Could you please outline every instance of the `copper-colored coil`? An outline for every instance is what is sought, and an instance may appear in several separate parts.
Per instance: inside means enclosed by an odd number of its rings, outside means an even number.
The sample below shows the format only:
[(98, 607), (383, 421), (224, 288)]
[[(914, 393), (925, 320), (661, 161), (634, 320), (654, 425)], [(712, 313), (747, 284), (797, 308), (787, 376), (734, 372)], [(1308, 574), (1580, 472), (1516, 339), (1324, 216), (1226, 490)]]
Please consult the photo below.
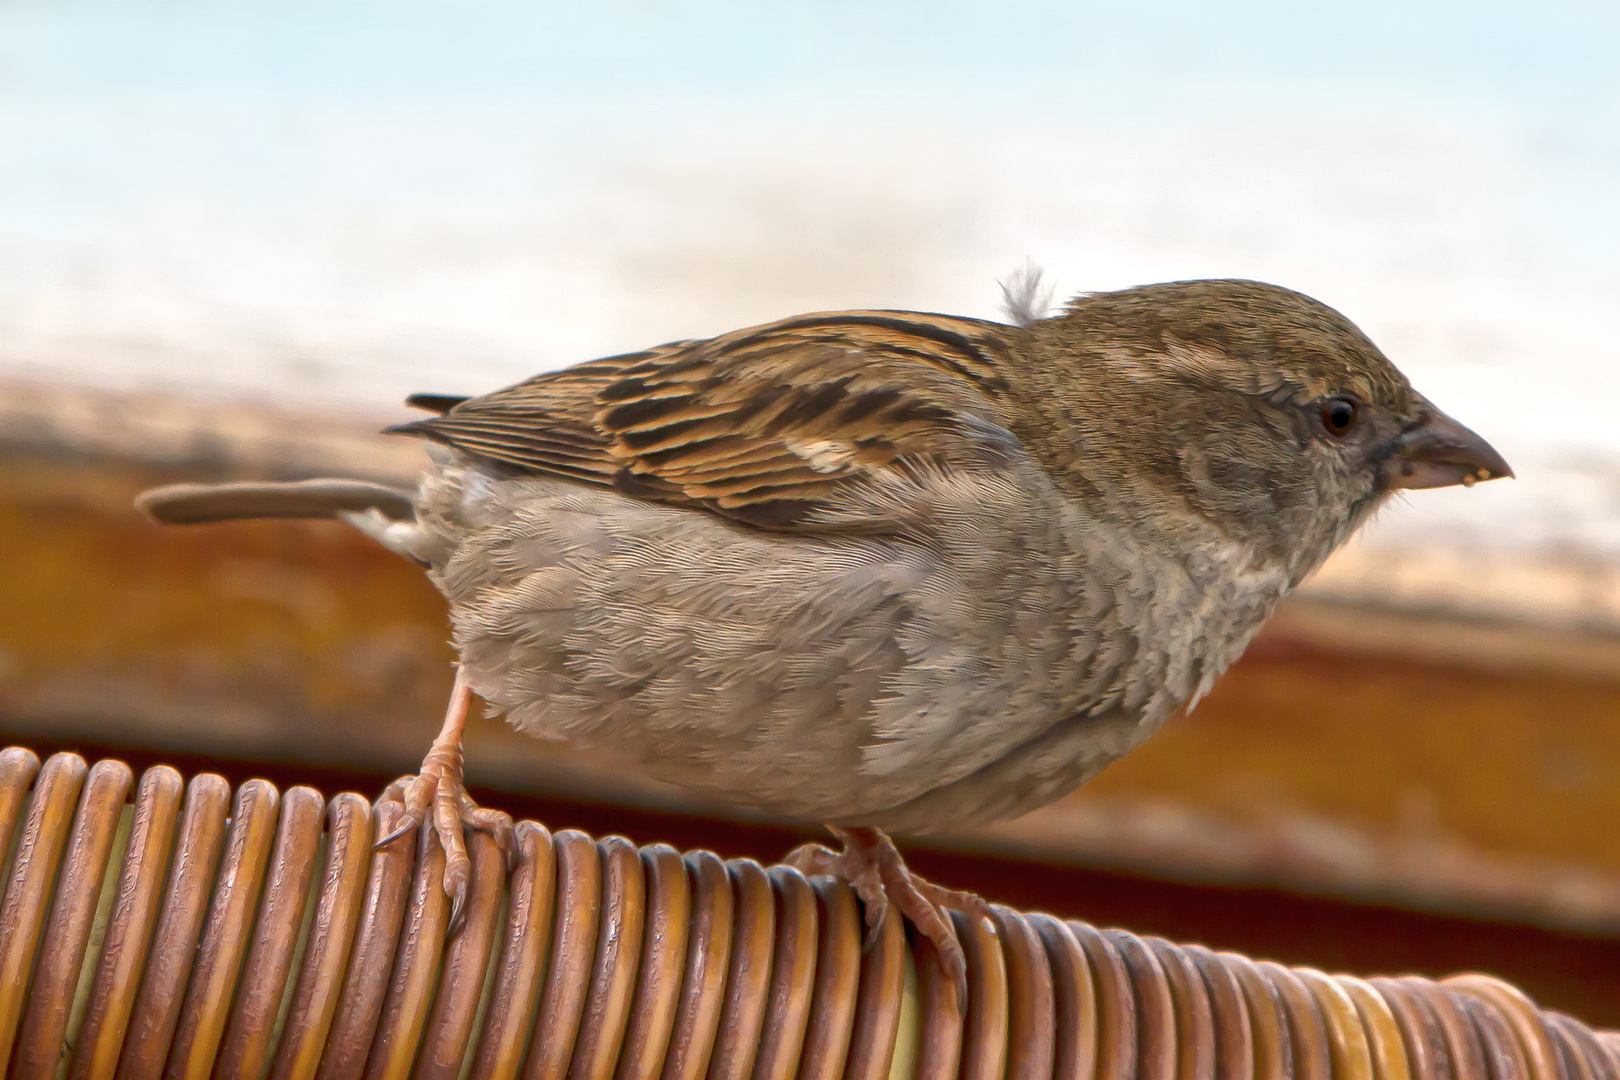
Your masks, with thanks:
[(0, 913), (0, 1064), (9, 1062), (42, 929), (47, 917), (51, 888), (64, 853), (75, 805), (88, 768), (78, 755), (60, 754), (47, 761), (39, 774)]
[(1607, 1077), (1620, 1077), (1620, 1039), (1613, 1038), (1613, 1033), (1592, 1031), (1598, 1049), (1601, 1053), (1601, 1063), (1608, 1066)]
[(897, 909), (891, 904), (885, 909), (877, 940), (863, 958), (852, 1033), (843, 1075), (848, 1080), (886, 1080), (895, 1053), (901, 1022), (907, 960), (903, 922)]
[(1599, 1080), (1600, 1075), (1575, 1036), (1565, 1028), (1562, 1022), (1565, 1017), (1549, 1014), (1547, 1018), (1549, 1034), (1559, 1052), (1564, 1073), (1571, 1080)]
[(241, 967), (251, 940), (253, 918), (266, 880), (280, 798), (278, 790), (264, 781), (250, 781), (239, 790), (222, 866), (165, 1070), (166, 1080), (206, 1080), (212, 1070)]
[(1324, 974), (1312, 968), (1300, 967), (1293, 969), (1295, 975), (1302, 980), (1313, 996), (1319, 1013), (1326, 1026), (1334, 1076), (1338, 1080), (1376, 1080), (1377, 1076), (1369, 1035), (1362, 1022), (1355, 1003), (1344, 988)]
[(272, 1080), (311, 1080), (320, 1064), (320, 1053), (339, 1005), (339, 996), (350, 952), (358, 930), (373, 841), (371, 807), (360, 797), (351, 793), (334, 797), (328, 810), (326, 868), (311, 925), (302, 969), (298, 977), (271, 1076)]
[(233, 796), (219, 777), (197, 777), (184, 789), (173, 770), (152, 769), (135, 785), (124, 767), (60, 755), (40, 766), (25, 750), (0, 751), (0, 911), (0, 1025), (8, 1076), (81, 1080), (267, 1076), (277, 1080), (474, 1077), (485, 1080), (1067, 1080), (1266, 1080), (1357, 1077), (1375, 1080), (1607, 1080), (1620, 1077), (1620, 1036), (1538, 1008), (1512, 986), (1484, 976), (1358, 980), (997, 908), (990, 919), (952, 913), (969, 964), (966, 1010), (927, 939), (911, 940), (893, 907), (868, 951), (860, 908), (846, 883), (713, 856), (516, 824), (514, 867), (489, 835), (469, 835), (470, 882), (463, 924), (452, 932), (438, 839), (421, 829), (372, 850), (398, 821), (400, 807), (250, 782)]
[(1484, 975), (1464, 974), (1444, 980), (1448, 989), (1469, 995), (1497, 1006), (1512, 1030), (1528, 1062), (1533, 1080), (1563, 1080), (1560, 1059), (1539, 1009), (1519, 990), (1499, 980)]
[(1199, 945), (1185, 945), (1180, 949), (1192, 962), (1207, 991), (1213, 1028), (1215, 1058), (1212, 1072), (1206, 1074), (1218, 1080), (1260, 1080), (1261, 1074), (1256, 1070), (1254, 1029), (1244, 992), (1237, 979), (1209, 949)]
[(1190, 957), (1171, 943), (1161, 938), (1146, 938), (1145, 942), (1159, 961), (1170, 985), (1176, 1025), (1178, 1051), (1177, 1080), (1205, 1080), (1215, 1075), (1216, 1049), (1215, 1021), (1209, 993), (1203, 978)]
[(324, 799), (308, 787), (295, 787), (283, 796), (280, 826), (256, 920), (256, 928), (239, 978), (239, 987), (215, 1063), (220, 1076), (260, 1076), (271, 1064), (274, 1047), (272, 1042), (297, 948), (321, 839)]
[(1381, 1080), (1414, 1080), (1410, 1057), (1399, 1021), (1387, 999), (1369, 982), (1347, 975), (1339, 975), (1333, 980), (1351, 999), (1366, 1035), (1374, 1066), (1374, 1073)]
[(915, 1080), (955, 1080), (959, 1070), (964, 1034), (964, 1003), (959, 1003), (954, 980), (947, 975), (939, 951), (929, 939), (919, 935), (913, 939), (913, 953), (916, 963), (919, 1007), (922, 1015), (914, 1075)]
[(1330, 1080), (1337, 1057), (1330, 1039), (1330, 1032), (1315, 995), (1301, 977), (1292, 970), (1270, 961), (1261, 961), (1256, 966), (1270, 983), (1283, 1007), (1288, 1026), (1294, 1080)]
[[(9, 852), (16, 833), (16, 827), (22, 819), (22, 808), (30, 796), (40, 767), (37, 755), (22, 747), (12, 747), (0, 752), (0, 852)], [(5, 882), (9, 867), (0, 872), (0, 885)]]
[[(835, 1080), (842, 1076), (853, 1028), (864, 930), (852, 891), (827, 877), (819, 877), (811, 883), (817, 895), (820, 925), (817, 966), (810, 1021), (802, 1053), (799, 1080)], [(666, 1067), (663, 1080), (677, 1080)], [(694, 918), (694, 933), (702, 926), (700, 921)], [(672, 1056), (677, 1052), (678, 1042), (672, 1045)]]
[(1233, 975), (1242, 990), (1253, 1033), (1253, 1067), (1256, 1080), (1292, 1080), (1296, 1076), (1292, 1035), (1286, 1007), (1275, 987), (1248, 958), (1233, 953), (1221, 953), (1218, 957), (1223, 967)]
[(1559, 1058), (1561, 1074), (1570, 1080), (1596, 1080), (1582, 1053), (1566, 1033), (1549, 1024), (1549, 1034)]
[(1367, 980), (1389, 1006), (1401, 1031), (1412, 1076), (1417, 1080), (1450, 1080), (1452, 1073), (1451, 1060), (1439, 1022), (1425, 1004), (1409, 988), (1398, 980), (1386, 978), (1374, 978)]
[(421, 1051), (412, 1075), (419, 1080), (457, 1080), (461, 1075), (486, 989), (506, 889), (505, 856), (496, 840), (486, 832), (476, 832), (468, 838), (470, 862), (467, 903), (462, 926), (446, 950), (433, 1007), (424, 1025)]
[(1414, 997), (1428, 1007), (1441, 1027), (1452, 1066), (1454, 1077), (1491, 1075), (1485, 1059), (1485, 1048), (1477, 1029), (1459, 1003), (1457, 997), (1430, 980), (1417, 977), (1408, 977), (1400, 980)]
[[(387, 993), (404, 918), (410, 882), (414, 874), (416, 834), (408, 834), (371, 853), (358, 931), (338, 1005), (329, 1030), (326, 1049), (316, 1074), (317, 1080), (361, 1080), (382, 1014), (382, 1003)], [(388, 836), (395, 827), (404, 809), (395, 802), (375, 808), (373, 836)]]
[(451, 911), (451, 902), (443, 887), (446, 854), (435, 833), (428, 831), (423, 834), (422, 850), (409, 890), (390, 983), (365, 1072), (366, 1080), (405, 1080), (414, 1062), (438, 977)]
[[(725, 979), (732, 947), (734, 894), (725, 864), (709, 851), (690, 852), (685, 858), (693, 878), (693, 914), (681, 990), (673, 1030), (661, 1075), (662, 1080), (694, 1080), (705, 1075), (722, 1011)], [(838, 1050), (840, 1062), (847, 1043), (847, 1027)], [(854, 904), (850, 901), (851, 919)]]
[(819, 921), (816, 895), (806, 878), (794, 868), (779, 865), (767, 871), (773, 886), (777, 908), (775, 953), (772, 959), (772, 979), (753, 1074), (754, 1080), (792, 1080), (797, 1071), (808, 1023), (815, 976)]
[(1580, 1021), (1571, 1019), (1570, 1025), (1583, 1031), (1589, 1038), (1583, 1040), (1593, 1056), (1600, 1075), (1620, 1080), (1620, 1038), (1616, 1037), (1615, 1033), (1594, 1031)]
[(1069, 927), (1081, 945), (1095, 982), (1098, 1036), (1095, 1075), (1099, 1080), (1134, 1080), (1137, 1076), (1137, 1044), (1138, 1014), (1128, 970), (1117, 948), (1095, 928), (1081, 922), (1069, 922)]
[(1553, 1044), (1559, 1064), (1559, 1074), (1567, 1080), (1584, 1080), (1584, 1076), (1589, 1070), (1583, 1055), (1567, 1034), (1553, 1024), (1549, 1017), (1548, 1024), (1549, 1036)]
[(955, 928), (966, 954), (968, 969), (968, 996), (960, 1071), (961, 1080), (1001, 1080), (1006, 1074), (1009, 1009), (1006, 962), (994, 927), (986, 918), (961, 912), (951, 912)]
[(1054, 1034), (1056, 1008), (1052, 969), (1041, 941), (1023, 914), (1002, 906), (993, 908), (1008, 972), (1009, 1018), (1007, 1080), (1052, 1080), (1055, 1051)]
[(122, 762), (100, 761), (88, 771), (59, 880), (59, 898), (53, 907), (41, 941), (29, 1006), (23, 1020), (9, 1074), (19, 1080), (46, 1080), (55, 1076), (62, 1044), (68, 1037), (69, 1012), (75, 997), (114, 838), (133, 779), (130, 770)]
[(542, 825), (528, 821), (517, 823), (513, 834), (518, 853), (517, 864), (509, 883), (509, 900), (504, 934), (505, 946), (498, 963), (472, 1074), (473, 1080), (511, 1080), (519, 1074), (538, 1005), (550, 949), (554, 915), (556, 863), (553, 838)]
[(602, 908), (602, 873), (600, 852), (591, 838), (575, 830), (565, 830), (553, 836), (558, 865), (557, 880), (559, 894), (556, 904), (550, 972), (541, 998), (528, 1064), (523, 1074), (526, 1080), (562, 1080), (567, 1072), (587, 1000)]
[(131, 1016), (129, 1031), (116, 1076), (121, 1080), (145, 1080), (161, 1076), (179, 1019), (187, 983), (195, 963), (194, 951), (200, 938), (225, 843), (231, 789), (221, 777), (202, 773), (188, 784), (176, 851), (163, 906), (148, 954), (149, 958)]
[(1530, 1063), (1506, 1019), (1492, 1001), (1453, 992), (1463, 1011), (1473, 1023), (1480, 1036), (1490, 1074), (1497, 1080), (1531, 1080)]
[[(681, 854), (665, 843), (644, 847), (640, 853), (646, 881), (646, 914), (641, 963), (634, 1000), (615, 1075), (620, 1080), (657, 1076), (662, 1066), (674, 1022), (687, 950), (687, 937), (692, 907), (691, 880)], [(812, 919), (816, 900), (801, 876), (805, 902), (810, 906)], [(809, 929), (813, 948), (815, 928), (813, 920)], [(813, 952), (808, 963), (813, 978)], [(796, 1067), (798, 1045), (792, 1049)]]
[(175, 770), (159, 766), (144, 774), (136, 798), (126, 852), (86, 1014), (68, 1080), (109, 1080), (114, 1075), (128, 1029), (141, 974), (158, 916), (163, 887), (178, 823), (184, 781)]
[(1168, 1077), (1178, 1075), (1178, 1036), (1174, 1002), (1168, 979), (1159, 961), (1140, 939), (1124, 931), (1111, 929), (1104, 934), (1118, 949), (1130, 975), (1138, 1018), (1137, 1076)]
[(1577, 1058), (1577, 1066), (1584, 1065), (1578, 1072), (1582, 1080), (1612, 1080), (1620, 1075), (1620, 1069), (1591, 1030), (1574, 1018), (1561, 1013), (1549, 1012), (1548, 1017), (1550, 1023), (1572, 1048)]
[[(769, 878), (755, 861), (743, 859), (727, 864), (735, 898), (733, 939), (725, 999), (707, 1074), (708, 1080), (746, 1080), (750, 1075), (764, 1017), (764, 1006), (770, 980), (775, 933), (776, 901)], [(580, 1076), (570, 1080), (588, 1080)]]
[[(589, 992), (569, 1074), (570, 1080), (609, 1080), (613, 1075), (625, 1030), (640, 957), (645, 926), (646, 890), (644, 871), (639, 851), (624, 837), (609, 836), (598, 843), (603, 863), (604, 890), (597, 948)], [(458, 1069), (447, 1074), (451, 1080), (460, 1074)]]
[(1094, 1080), (1096, 1073), (1098, 1038), (1097, 998), (1089, 964), (1083, 948), (1073, 930), (1050, 915), (1038, 913), (1026, 916), (1043, 940), (1055, 985), (1053, 1080)]

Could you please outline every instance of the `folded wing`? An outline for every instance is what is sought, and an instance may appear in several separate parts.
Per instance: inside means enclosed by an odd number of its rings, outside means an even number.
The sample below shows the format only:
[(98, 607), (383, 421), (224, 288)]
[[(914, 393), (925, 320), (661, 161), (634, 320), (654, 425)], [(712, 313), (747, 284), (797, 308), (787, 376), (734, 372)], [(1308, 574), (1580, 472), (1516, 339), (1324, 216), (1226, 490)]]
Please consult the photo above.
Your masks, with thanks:
[(776, 529), (813, 528), (851, 487), (884, 474), (903, 475), (941, 467), (998, 467), (1021, 449), (1004, 424), (1001, 404), (1008, 389), (1001, 362), (1017, 329), (994, 323), (899, 312), (847, 312), (800, 317), (702, 341), (673, 343), (648, 351), (592, 361), (456, 404), (443, 414), (389, 429), (434, 440), (507, 469), (614, 487), (638, 498), (704, 509), (753, 526)]

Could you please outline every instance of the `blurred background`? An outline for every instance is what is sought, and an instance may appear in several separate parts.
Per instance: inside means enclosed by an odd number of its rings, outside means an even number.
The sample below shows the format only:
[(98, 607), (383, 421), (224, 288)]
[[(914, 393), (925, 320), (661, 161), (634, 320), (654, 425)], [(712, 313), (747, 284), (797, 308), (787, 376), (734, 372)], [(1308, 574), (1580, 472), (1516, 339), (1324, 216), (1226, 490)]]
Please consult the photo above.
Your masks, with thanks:
[[(1314, 294), (1355, 319), (1427, 395), (1490, 439), (1517, 468), (1517, 481), (1418, 495), (1389, 511), (1306, 588), (1204, 706), (1072, 799), (1017, 824), (933, 842), (914, 862), (937, 879), (1094, 920), (1353, 971), (1489, 969), (1590, 1020), (1620, 1024), (1620, 343), (1620, 10), (1611, 3), (793, 3), (427, 3), (0, 0), (0, 732), (10, 741), (369, 792), (415, 763), (431, 737), (449, 680), (442, 605), (414, 568), (330, 524), (276, 523), (159, 532), (128, 509), (133, 492), (162, 480), (348, 473), (408, 479), (419, 450), (374, 435), (411, 391), (476, 393), (579, 360), (823, 308), (899, 307), (998, 317), (998, 280), (1032, 260), (1064, 296), (1201, 275), (1260, 278)], [(469, 737), (469, 771), (487, 802), (566, 824), (776, 859), (800, 834), (718, 813), (523, 742), (490, 720)]]

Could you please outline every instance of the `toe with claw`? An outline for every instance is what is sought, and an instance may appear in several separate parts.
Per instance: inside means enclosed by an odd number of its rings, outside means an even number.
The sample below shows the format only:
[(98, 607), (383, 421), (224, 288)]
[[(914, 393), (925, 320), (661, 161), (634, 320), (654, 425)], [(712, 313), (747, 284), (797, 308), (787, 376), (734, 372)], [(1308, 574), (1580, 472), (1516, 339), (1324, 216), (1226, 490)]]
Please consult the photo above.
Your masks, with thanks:
[(991, 915), (990, 905), (976, 894), (946, 889), (928, 882), (911, 872), (889, 836), (874, 828), (830, 828), (843, 843), (843, 851), (836, 853), (821, 844), (806, 844), (790, 854), (785, 862), (808, 874), (831, 874), (848, 880), (862, 902), (866, 927), (865, 946), (869, 950), (877, 940), (890, 902), (937, 948), (944, 972), (955, 983), (958, 1004), (965, 1009), (967, 1000), (966, 956), (948, 911), (957, 910), (978, 918)]

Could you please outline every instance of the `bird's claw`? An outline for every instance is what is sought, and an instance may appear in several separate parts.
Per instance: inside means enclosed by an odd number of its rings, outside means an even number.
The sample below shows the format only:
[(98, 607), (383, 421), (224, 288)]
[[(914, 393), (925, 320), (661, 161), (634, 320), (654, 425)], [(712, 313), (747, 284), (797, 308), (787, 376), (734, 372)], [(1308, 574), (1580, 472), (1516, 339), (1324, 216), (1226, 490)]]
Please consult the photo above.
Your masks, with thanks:
[(911, 872), (890, 839), (876, 829), (833, 830), (845, 841), (844, 851), (836, 853), (822, 844), (804, 844), (789, 854), (784, 862), (809, 875), (831, 874), (848, 880), (862, 903), (864, 923), (863, 951), (870, 951), (881, 938), (883, 923), (891, 902), (936, 949), (943, 973), (953, 982), (959, 1007), (965, 1010), (968, 990), (966, 955), (948, 911), (954, 909), (976, 918), (992, 916), (991, 906), (976, 894), (942, 888), (926, 881)]
[(444, 853), (443, 889), (452, 902), (447, 932), (452, 935), (462, 926), (471, 878), (471, 864), (464, 833), (470, 829), (488, 832), (502, 851), (509, 874), (519, 858), (511, 818), (503, 812), (479, 807), (465, 791), (458, 760), (447, 760), (449, 755), (429, 754), (418, 775), (402, 777), (387, 786), (379, 802), (399, 802), (404, 808), (395, 829), (373, 846), (383, 847), (421, 827), (436, 837)]
[(875, 948), (881, 937), (883, 923), (888, 907), (888, 900), (881, 882), (861, 868), (850, 867), (844, 856), (819, 843), (807, 843), (791, 851), (783, 861), (807, 876), (827, 875), (842, 878), (849, 882), (861, 901), (864, 927), (862, 946), (863, 955)]

